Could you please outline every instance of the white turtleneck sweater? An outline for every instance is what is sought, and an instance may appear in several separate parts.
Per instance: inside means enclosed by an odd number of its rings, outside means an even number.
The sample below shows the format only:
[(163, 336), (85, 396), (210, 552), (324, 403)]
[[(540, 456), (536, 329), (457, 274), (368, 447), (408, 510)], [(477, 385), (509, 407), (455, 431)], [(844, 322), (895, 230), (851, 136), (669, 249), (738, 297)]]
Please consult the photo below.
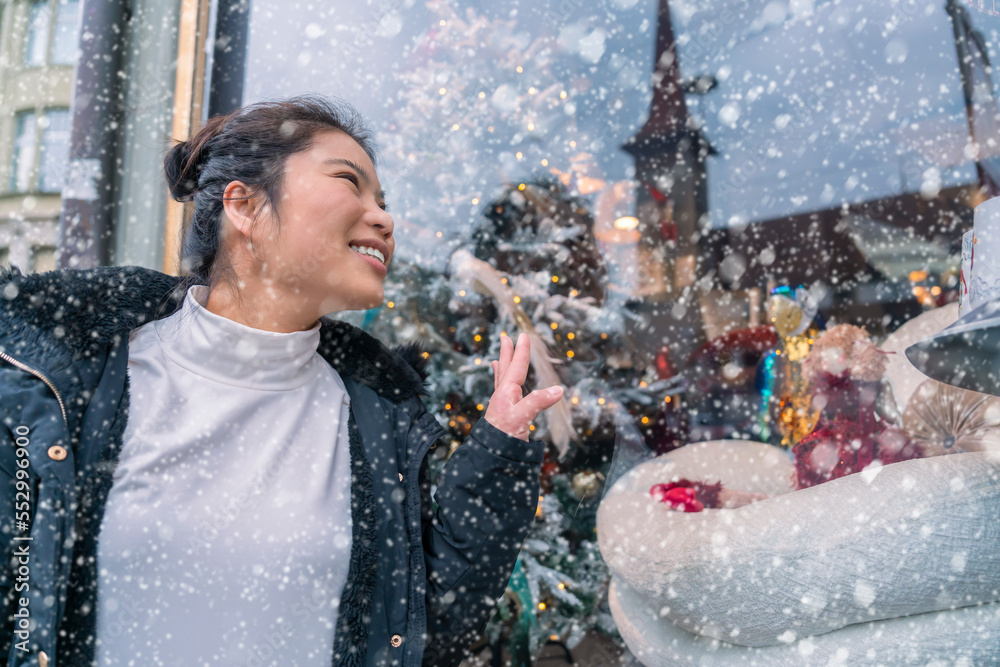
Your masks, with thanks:
[(330, 665), (340, 595), (347, 577), (351, 546), (349, 447), (347, 429), (349, 398), (339, 374), (317, 353), (320, 324), (307, 331), (276, 333), (251, 328), (205, 310), (207, 287), (192, 286), (178, 312), (133, 330), (129, 346), (130, 409), (121, 453), (101, 528), (98, 547), (97, 657), (99, 665)]

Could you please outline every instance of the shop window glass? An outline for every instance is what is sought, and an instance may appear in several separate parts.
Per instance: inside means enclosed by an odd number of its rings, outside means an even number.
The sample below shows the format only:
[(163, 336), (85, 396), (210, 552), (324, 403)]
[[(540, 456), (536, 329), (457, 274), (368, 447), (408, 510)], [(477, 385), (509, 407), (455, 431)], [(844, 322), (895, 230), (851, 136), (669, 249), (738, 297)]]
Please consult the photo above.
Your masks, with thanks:
[(872, 360), (900, 360), (906, 323), (953, 321), (971, 305), (963, 264), (963, 236), (973, 228), (974, 208), (1000, 194), (1000, 114), (997, 102), (999, 23), (976, 2), (783, 2), (623, 0), (542, 0), (532, 3), (448, 2), (372, 4), (336, 1), (323, 6), (256, 0), (251, 7), (243, 103), (313, 91), (347, 98), (369, 119), (383, 152), (378, 172), (395, 220), (396, 257), (386, 285), (386, 305), (354, 319), (387, 342), (424, 342), (436, 383), (426, 402), (458, 443), (483, 414), (483, 404), (463, 396), (489, 396), (501, 332), (528, 331), (544, 350), (532, 373), (567, 386), (566, 411), (539, 420), (538, 430), (552, 445), (533, 531), (510, 591), (533, 610), (534, 638), (578, 636), (562, 590), (556, 571), (577, 582), (588, 576), (574, 565), (594, 547), (594, 526), (575, 523), (583, 507), (597, 508), (596, 488), (616, 478), (611, 457), (624, 438), (639, 445), (622, 459), (633, 462), (706, 440), (765, 443), (789, 462), (797, 445), (825, 433), (822, 418), (850, 418), (869, 436), (901, 433), (925, 454), (947, 452), (962, 435), (927, 435), (935, 401), (930, 395), (883, 391), (891, 373), (859, 370), (855, 396), (840, 396), (807, 367), (835, 375), (847, 368), (821, 337), (839, 324), (847, 354), (887, 344)]

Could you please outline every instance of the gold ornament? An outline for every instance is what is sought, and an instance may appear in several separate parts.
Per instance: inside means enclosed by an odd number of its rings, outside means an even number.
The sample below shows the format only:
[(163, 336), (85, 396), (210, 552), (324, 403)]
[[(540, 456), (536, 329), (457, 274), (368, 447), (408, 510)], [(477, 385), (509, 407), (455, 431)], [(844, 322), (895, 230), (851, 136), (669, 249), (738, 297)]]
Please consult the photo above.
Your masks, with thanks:
[(803, 315), (800, 305), (793, 300), (782, 296), (775, 295), (769, 301), (769, 312), (772, 324), (774, 325), (780, 337), (784, 339), (789, 336), (800, 326)]

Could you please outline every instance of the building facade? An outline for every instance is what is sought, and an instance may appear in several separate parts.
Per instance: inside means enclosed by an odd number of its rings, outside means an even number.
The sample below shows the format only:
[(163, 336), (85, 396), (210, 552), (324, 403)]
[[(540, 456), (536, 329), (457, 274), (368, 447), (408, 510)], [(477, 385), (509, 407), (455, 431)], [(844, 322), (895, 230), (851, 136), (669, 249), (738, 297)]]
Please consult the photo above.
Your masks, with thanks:
[(65, 179), (69, 145), (70, 107), (74, 65), (76, 59), (79, 0), (17, 0), (0, 6), (0, 263), (11, 262), (26, 271), (43, 271), (54, 269), (60, 210), (60, 194)]

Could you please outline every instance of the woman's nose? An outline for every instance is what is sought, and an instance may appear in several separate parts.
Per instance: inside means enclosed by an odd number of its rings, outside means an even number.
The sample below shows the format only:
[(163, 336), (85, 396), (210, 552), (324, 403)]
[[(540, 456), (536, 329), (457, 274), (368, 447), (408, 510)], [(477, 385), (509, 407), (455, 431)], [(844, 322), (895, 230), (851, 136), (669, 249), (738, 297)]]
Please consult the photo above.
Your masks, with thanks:
[(374, 214), (373, 222), (371, 224), (377, 229), (378, 229), (384, 238), (389, 239), (393, 235), (394, 223), (392, 216), (386, 211), (379, 207)]

